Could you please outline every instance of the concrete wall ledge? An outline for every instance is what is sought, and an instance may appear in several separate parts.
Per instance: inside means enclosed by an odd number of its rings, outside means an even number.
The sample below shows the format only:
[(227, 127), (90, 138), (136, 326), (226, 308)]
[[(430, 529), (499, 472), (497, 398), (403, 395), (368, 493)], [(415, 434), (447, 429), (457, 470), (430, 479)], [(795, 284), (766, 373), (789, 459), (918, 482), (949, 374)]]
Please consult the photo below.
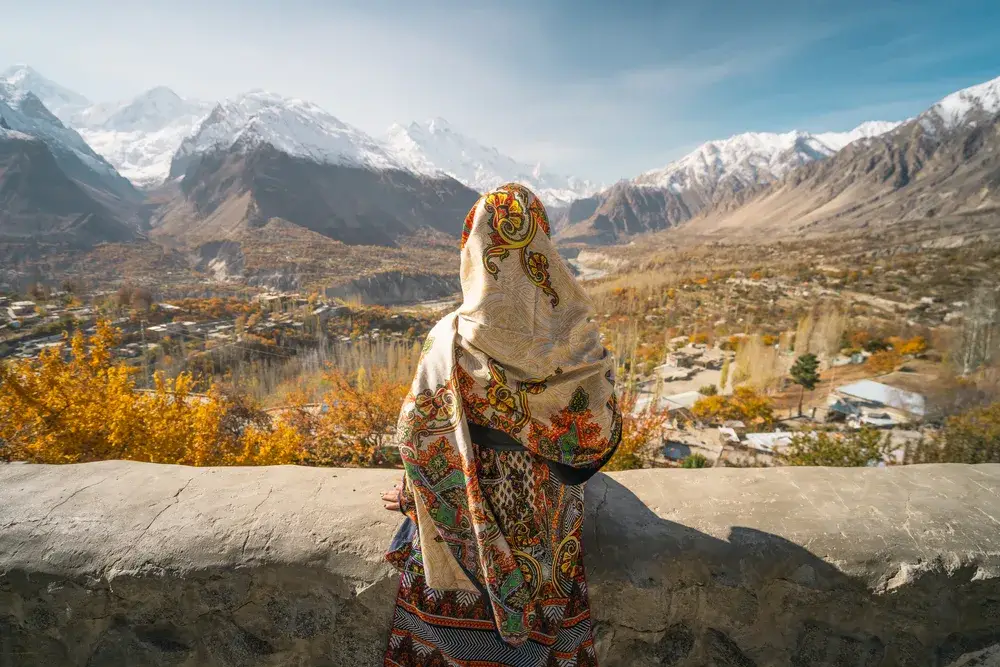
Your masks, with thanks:
[[(601, 667), (625, 666), (963, 666), (1000, 664), (1000, 465), (931, 465), (870, 469), (779, 468), (763, 469), (647, 470), (596, 476), (588, 485), (585, 551)], [(398, 480), (399, 471), (297, 468), (196, 468), (123, 462), (105, 462), (66, 466), (0, 464), (0, 667), (240, 666), (367, 666), (380, 664), (397, 581), (380, 557), (399, 520), (381, 508), (377, 495)]]

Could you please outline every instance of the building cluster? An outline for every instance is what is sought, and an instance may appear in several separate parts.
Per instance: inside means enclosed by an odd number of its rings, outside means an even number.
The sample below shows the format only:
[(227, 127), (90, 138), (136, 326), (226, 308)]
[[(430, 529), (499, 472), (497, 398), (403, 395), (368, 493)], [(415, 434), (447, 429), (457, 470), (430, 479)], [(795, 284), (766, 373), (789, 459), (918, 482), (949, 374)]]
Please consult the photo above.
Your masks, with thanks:
[(72, 318), (78, 321), (89, 319), (92, 315), (92, 310), (86, 307), (70, 306), (62, 302), (61, 298), (66, 296), (66, 292), (52, 292), (53, 301), (42, 306), (31, 300), (18, 300), (7, 297), (0, 296), (0, 331), (20, 330), (25, 328), (48, 323), (55, 323), (68, 318)]
[[(849, 430), (870, 427), (886, 430), (894, 446), (893, 457), (900, 462), (906, 443), (921, 438), (918, 428), (927, 413), (926, 399), (922, 394), (905, 390), (872, 380), (866, 379), (836, 387), (830, 394), (826, 410), (812, 416), (813, 420), (829, 423), (843, 423)], [(816, 432), (782, 429), (766, 432), (752, 432), (749, 426), (741, 421), (727, 421), (716, 428), (716, 443), (705, 443), (715, 461), (735, 464), (774, 465), (792, 444), (794, 436), (809, 437)], [(663, 455), (668, 460), (681, 460), (693, 451), (690, 444), (670, 441), (665, 445)], [(672, 398), (664, 403), (674, 421), (691, 420), (690, 407)], [(711, 430), (701, 428), (702, 437)], [(697, 400), (697, 395), (689, 397)]]

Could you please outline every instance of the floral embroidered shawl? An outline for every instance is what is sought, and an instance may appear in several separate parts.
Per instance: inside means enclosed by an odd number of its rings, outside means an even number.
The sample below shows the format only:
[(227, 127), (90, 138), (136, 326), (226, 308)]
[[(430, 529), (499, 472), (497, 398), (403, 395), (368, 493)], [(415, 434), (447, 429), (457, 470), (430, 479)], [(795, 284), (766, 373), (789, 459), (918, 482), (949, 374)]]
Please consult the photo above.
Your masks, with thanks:
[[(461, 570), (446, 559), (451, 555), (488, 595), (499, 633), (508, 644), (521, 645), (536, 624), (540, 606), (568, 598), (571, 577), (580, 557), (579, 531), (557, 530), (551, 523), (567, 513), (560, 511), (561, 496), (537, 502), (531, 527), (519, 524), (514, 530), (568, 534), (544, 559), (510, 546), (532, 541), (521, 534), (516, 541), (503, 533), (480, 485), (475, 444), (471, 441), (467, 421), (507, 433), (536, 457), (576, 467), (597, 466), (621, 439), (621, 420), (614, 391), (614, 358), (601, 344), (590, 300), (575, 280), (549, 239), (549, 224), (543, 205), (529, 189), (510, 183), (482, 196), (464, 221), (461, 258), (462, 305), (435, 325), (425, 341), (417, 373), (400, 415), (397, 437), (405, 470), (404, 493), (415, 501), (408, 514), (417, 524), (423, 551), (423, 568), (430, 586), (435, 580), (453, 582), (448, 588), (463, 588)], [(430, 548), (431, 537), (446, 544), (448, 549)], [(576, 522), (582, 521), (582, 503), (573, 514)]]

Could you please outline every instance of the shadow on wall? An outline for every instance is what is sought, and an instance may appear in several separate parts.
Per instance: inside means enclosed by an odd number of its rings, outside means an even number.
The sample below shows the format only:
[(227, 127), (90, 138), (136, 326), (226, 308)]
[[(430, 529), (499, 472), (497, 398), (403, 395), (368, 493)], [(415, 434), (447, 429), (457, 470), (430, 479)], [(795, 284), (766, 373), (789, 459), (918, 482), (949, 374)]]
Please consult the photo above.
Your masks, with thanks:
[[(771, 533), (744, 527), (731, 527), (727, 541), (659, 517), (626, 487), (606, 475), (597, 475), (587, 488), (588, 517), (584, 542), (599, 661), (602, 667), (654, 665), (748, 667), (835, 665), (839, 667), (908, 666), (946, 667), (965, 655), (1000, 644), (1000, 585), (996, 579), (974, 579), (973, 567), (949, 575), (938, 569), (882, 594), (872, 593), (868, 582), (847, 575), (803, 547)], [(871, 554), (872, 563), (890, 560), (889, 552)], [(962, 665), (1000, 664), (962, 660)]]

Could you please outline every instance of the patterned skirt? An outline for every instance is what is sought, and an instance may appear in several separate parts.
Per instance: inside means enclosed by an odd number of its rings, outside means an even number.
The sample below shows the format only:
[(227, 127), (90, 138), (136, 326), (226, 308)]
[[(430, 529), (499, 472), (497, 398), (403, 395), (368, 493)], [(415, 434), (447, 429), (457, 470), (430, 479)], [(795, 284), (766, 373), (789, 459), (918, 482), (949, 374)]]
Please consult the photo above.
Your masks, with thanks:
[[(576, 552), (569, 570), (571, 582), (562, 582), (562, 592), (553, 593), (559, 588), (548, 583), (536, 599), (541, 612), (527, 642), (516, 648), (504, 642), (496, 627), (491, 606), (485, 592), (458, 590), (436, 590), (427, 586), (423, 573), (417, 526), (408, 518), (397, 533), (389, 550), (390, 561), (401, 571), (400, 584), (384, 661), (386, 667), (597, 667), (582, 553)], [(479, 464), (485, 492), (500, 523), (524, 522), (524, 516), (516, 516), (542, 497), (556, 498), (577, 497), (582, 508), (582, 487), (566, 487), (551, 479), (536, 487), (530, 480), (539, 478), (537, 465), (545, 466), (525, 452), (481, 451)], [(579, 521), (567, 521), (574, 537), (579, 538)], [(551, 534), (553, 540), (565, 541), (569, 534)], [(549, 518), (559, 520), (560, 512), (549, 512)], [(474, 575), (466, 571), (468, 578), (481, 588)], [(560, 502), (560, 506), (575, 507), (577, 502)]]

